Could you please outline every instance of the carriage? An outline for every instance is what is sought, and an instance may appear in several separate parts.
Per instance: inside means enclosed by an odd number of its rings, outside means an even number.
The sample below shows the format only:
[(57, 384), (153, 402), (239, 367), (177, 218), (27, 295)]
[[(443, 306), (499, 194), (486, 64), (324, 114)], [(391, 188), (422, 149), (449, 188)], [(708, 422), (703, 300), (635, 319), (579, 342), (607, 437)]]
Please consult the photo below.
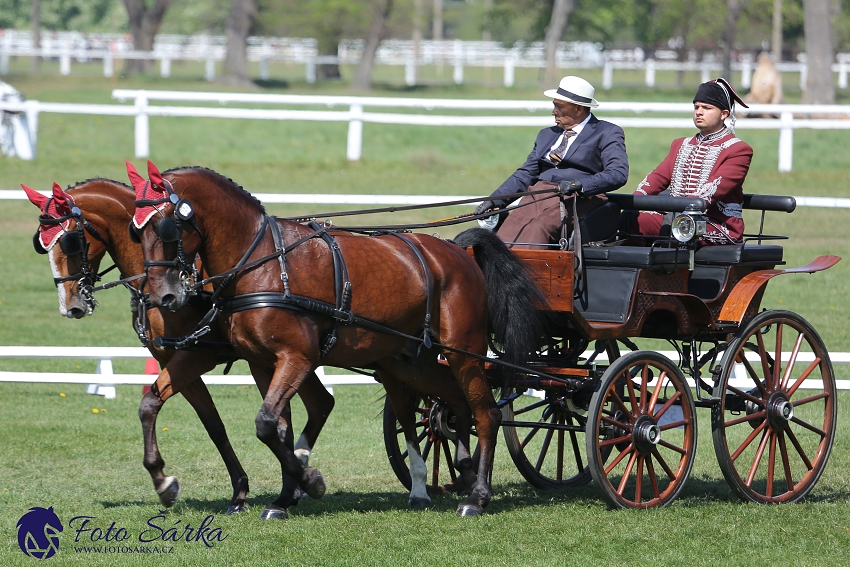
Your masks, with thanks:
[[(593, 243), (579, 248), (580, 259), (572, 249), (516, 250), (547, 297), (551, 333), (529, 364), (530, 372), (506, 385), (497, 364), (488, 364), (488, 378), (500, 391), (501, 427), (507, 448), (517, 469), (531, 485), (543, 489), (578, 487), (594, 481), (605, 501), (613, 508), (645, 508), (668, 505), (680, 494), (693, 466), (697, 444), (697, 407), (710, 411), (713, 444), (722, 473), (735, 494), (745, 501), (761, 503), (794, 502), (806, 497), (822, 474), (832, 447), (836, 424), (836, 384), (828, 352), (814, 328), (795, 312), (759, 309), (767, 281), (785, 273), (810, 273), (832, 267), (840, 258), (824, 255), (802, 268), (783, 269), (783, 248), (774, 242), (785, 237), (764, 234), (765, 211), (792, 212), (797, 204), (791, 196), (745, 195), (744, 208), (762, 212), (758, 234), (747, 235), (743, 244), (694, 247), (702, 200), (610, 194), (608, 203), (580, 222), (582, 241)], [(451, 491), (463, 488), (450, 458), (453, 416), (446, 404), (432, 396), (421, 396), (417, 426), (429, 470), (429, 491)], [(671, 236), (648, 246), (625, 246), (611, 240), (622, 209), (677, 211)], [(383, 418), (385, 443), (391, 467), (404, 486), (411, 486), (405, 444), (389, 402)], [(672, 358), (654, 350), (660, 340), (672, 345)]]

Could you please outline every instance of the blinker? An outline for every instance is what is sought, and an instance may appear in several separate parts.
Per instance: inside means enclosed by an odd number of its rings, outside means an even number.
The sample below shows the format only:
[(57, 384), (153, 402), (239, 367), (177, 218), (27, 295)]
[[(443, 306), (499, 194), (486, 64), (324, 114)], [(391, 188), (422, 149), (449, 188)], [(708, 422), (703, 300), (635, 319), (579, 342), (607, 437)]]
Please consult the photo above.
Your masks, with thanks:
[(162, 242), (176, 242), (179, 238), (180, 232), (174, 219), (170, 218), (165, 218), (159, 223), (158, 228), (159, 236)]
[(40, 239), (40, 234), (37, 229), (33, 237), (33, 244), (35, 251), (39, 254), (47, 254), (48, 252), (42, 245)]
[(68, 256), (75, 256), (83, 253), (84, 243), (82, 237), (78, 231), (71, 232), (66, 232), (60, 240), (60, 249)]
[(139, 235), (134, 225), (133, 221), (130, 221), (128, 226), (129, 236), (132, 242), (136, 244), (140, 244), (141, 240)]

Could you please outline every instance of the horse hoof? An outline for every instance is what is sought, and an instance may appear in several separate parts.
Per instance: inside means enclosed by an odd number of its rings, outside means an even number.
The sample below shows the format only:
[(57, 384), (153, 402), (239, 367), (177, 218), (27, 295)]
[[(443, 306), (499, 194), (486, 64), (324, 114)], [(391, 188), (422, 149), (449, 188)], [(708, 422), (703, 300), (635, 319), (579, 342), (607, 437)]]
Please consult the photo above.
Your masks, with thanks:
[(260, 516), (260, 520), (284, 519), (288, 519), (289, 515), (286, 509), (278, 508), (266, 507), (262, 512)]
[(294, 452), (295, 456), (300, 460), (305, 467), (308, 465), (310, 455), (310, 451), (303, 449), (295, 449)]
[(319, 470), (313, 467), (307, 467), (304, 471), (305, 475), (309, 480), (307, 484), (301, 486), (307, 495), (315, 499), (320, 499), (325, 493), (326, 489), (326, 485), (323, 477)]
[(457, 510), (457, 515), (464, 517), (472, 517), (481, 515), (483, 513), (483, 509), (479, 507), (470, 505), (460, 505)]
[(240, 513), (245, 511), (247, 507), (243, 504), (239, 504), (241, 505), (232, 505), (228, 506), (226, 513), (228, 515), (230, 515)]
[(430, 499), (415, 497), (409, 499), (409, 504), (410, 508), (419, 509), (423, 509), (428, 508), (431, 504)]
[(157, 492), (161, 503), (167, 508), (173, 506), (180, 494), (180, 486), (176, 477), (172, 476), (167, 476), (161, 488)]

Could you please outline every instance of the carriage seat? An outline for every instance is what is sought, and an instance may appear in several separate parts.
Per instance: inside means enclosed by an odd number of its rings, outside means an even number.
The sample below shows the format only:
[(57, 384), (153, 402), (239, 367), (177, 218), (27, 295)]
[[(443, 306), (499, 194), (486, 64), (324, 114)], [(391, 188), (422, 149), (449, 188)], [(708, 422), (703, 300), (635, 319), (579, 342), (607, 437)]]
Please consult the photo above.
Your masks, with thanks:
[(727, 245), (705, 246), (697, 250), (695, 254), (695, 263), (703, 265), (775, 265), (783, 263), (783, 247), (777, 245), (755, 244), (743, 243), (745, 244)]
[(644, 268), (656, 270), (671, 271), (681, 268), (689, 268), (689, 252), (683, 249), (636, 246), (610, 246), (608, 247), (583, 247), (582, 252), (586, 266), (598, 266)]

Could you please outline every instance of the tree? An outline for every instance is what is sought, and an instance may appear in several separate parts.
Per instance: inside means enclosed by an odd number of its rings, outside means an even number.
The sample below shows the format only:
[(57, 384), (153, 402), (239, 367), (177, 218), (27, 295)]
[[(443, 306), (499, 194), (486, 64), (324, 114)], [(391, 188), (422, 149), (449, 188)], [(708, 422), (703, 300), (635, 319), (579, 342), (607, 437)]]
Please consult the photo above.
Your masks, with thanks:
[(831, 66), (833, 59), (832, 33), (830, 21), (829, 0), (803, 0), (805, 16), (805, 38), (808, 72), (807, 76), (806, 89), (803, 95), (803, 102), (810, 104), (834, 104), (835, 96)]
[[(40, 49), (40, 38), (41, 34), (40, 25), (41, 19), (40, 0), (33, 0), (32, 4), (31, 15), (32, 48), (36, 50)], [(31, 72), (36, 73), (39, 71), (41, 58), (38, 56), (33, 56), (31, 59)]]
[(351, 88), (357, 90), (368, 90), (371, 86), (371, 79), (375, 56), (380, 43), (386, 33), (386, 25), (392, 11), (393, 5), (393, 0), (381, 0), (373, 7), (375, 8), (362, 55), (357, 67), (354, 78), (351, 84)]
[(727, 9), (722, 36), (723, 44), (723, 78), (731, 79), (731, 52), (734, 47), (738, 22), (740, 17), (750, 0), (726, 0), (726, 5)]
[(226, 22), (227, 53), (224, 64), (225, 80), (229, 82), (244, 83), (250, 82), (248, 71), (247, 52), (247, 39), (251, 33), (256, 23), (258, 8), (258, 0), (233, 0)]
[[(132, 34), (134, 50), (141, 51), (152, 51), (154, 41), (168, 7), (177, 0), (154, 0), (153, 6), (148, 6), (145, 0), (123, 0), (129, 16), (129, 27)], [(125, 64), (124, 74), (135, 74), (146, 71), (150, 66), (151, 60), (136, 60), (128, 59)]]
[(557, 56), (557, 46), (563, 35), (569, 21), (569, 18), (575, 6), (575, 0), (555, 0), (552, 10), (550, 22), (546, 29), (545, 40), (545, 55), (546, 65), (542, 83), (545, 86), (550, 86), (556, 83), (558, 79)]

